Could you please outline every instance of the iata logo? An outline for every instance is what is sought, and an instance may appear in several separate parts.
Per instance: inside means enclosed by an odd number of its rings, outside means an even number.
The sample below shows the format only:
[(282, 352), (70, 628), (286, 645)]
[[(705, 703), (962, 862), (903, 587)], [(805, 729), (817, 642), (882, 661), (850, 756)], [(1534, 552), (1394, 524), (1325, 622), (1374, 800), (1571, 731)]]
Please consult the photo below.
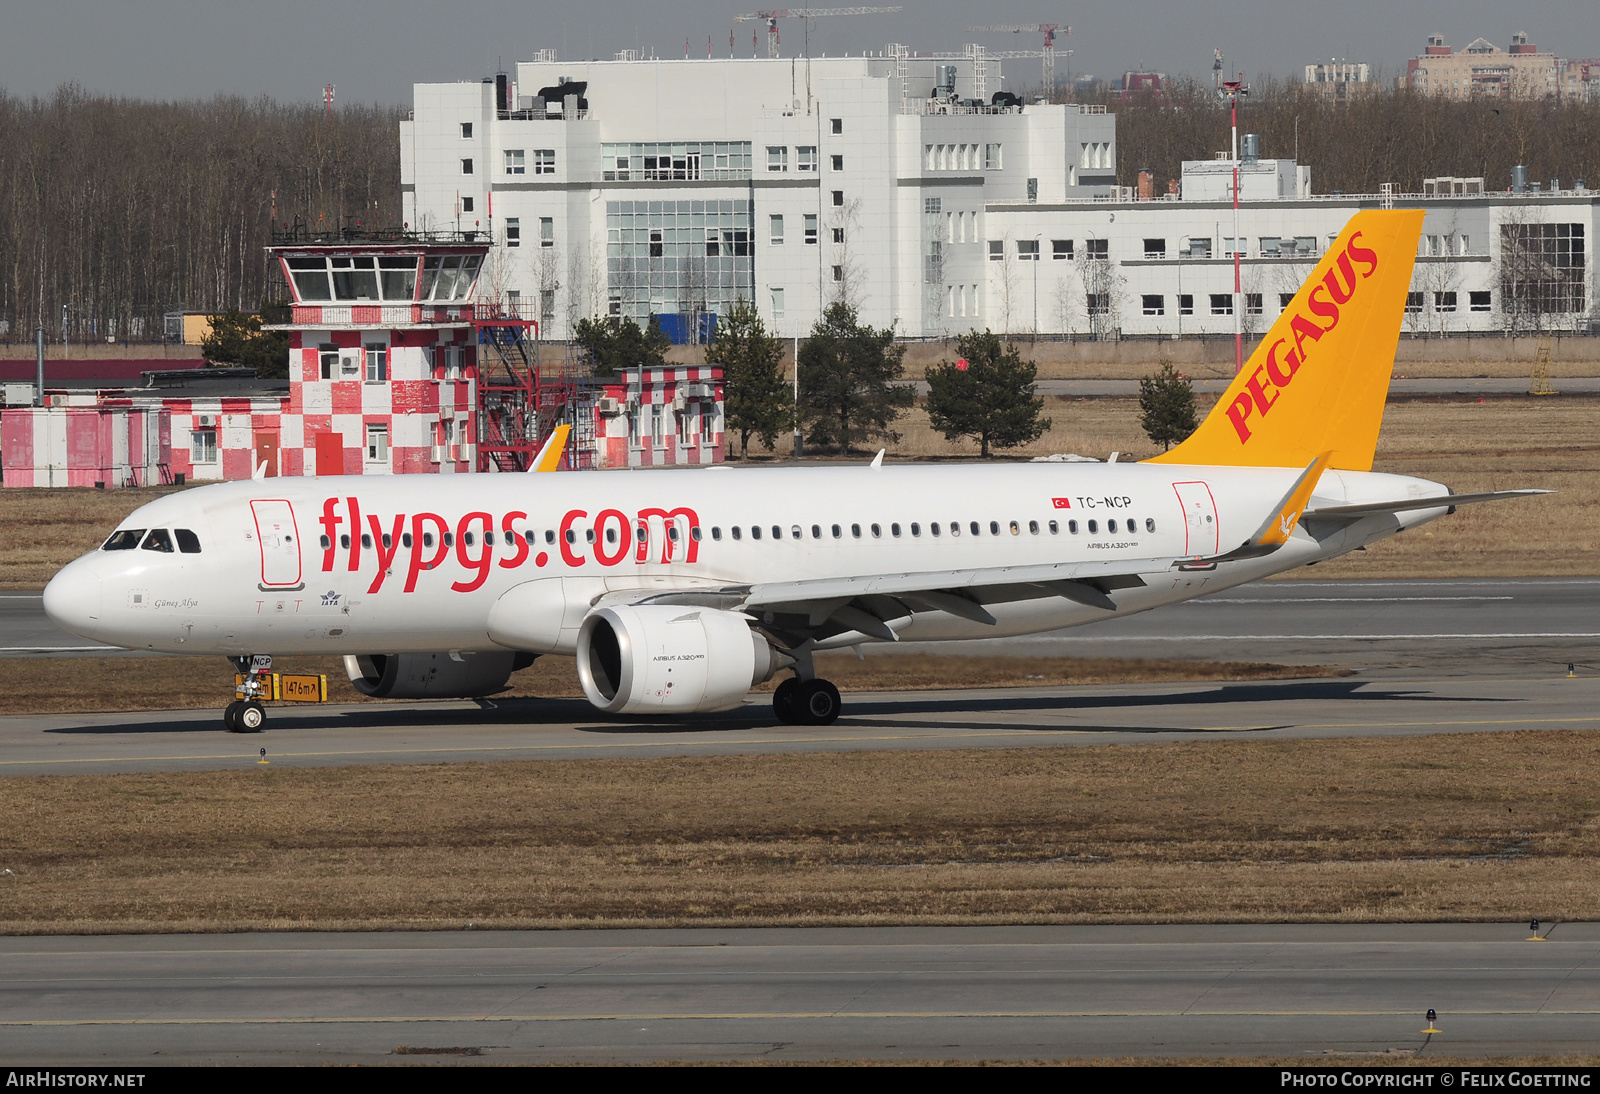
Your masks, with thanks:
[[(1354, 232), (1345, 250), (1337, 256), (1336, 264), (1307, 295), (1305, 305), (1310, 314), (1326, 321), (1324, 326), (1300, 311), (1290, 317), (1289, 328), (1294, 348), (1288, 348), (1289, 338), (1279, 338), (1268, 348), (1265, 363), (1255, 368), (1245, 382), (1245, 390), (1235, 397), (1225, 412), (1243, 444), (1253, 435), (1248, 421), (1253, 414), (1265, 417), (1277, 401), (1280, 392), (1288, 387), (1299, 369), (1308, 362), (1311, 347), (1339, 324), (1340, 309), (1355, 296), (1360, 282), (1373, 276), (1379, 264), (1375, 250), (1357, 245), (1362, 233)], [(1354, 263), (1364, 264), (1358, 281)]]

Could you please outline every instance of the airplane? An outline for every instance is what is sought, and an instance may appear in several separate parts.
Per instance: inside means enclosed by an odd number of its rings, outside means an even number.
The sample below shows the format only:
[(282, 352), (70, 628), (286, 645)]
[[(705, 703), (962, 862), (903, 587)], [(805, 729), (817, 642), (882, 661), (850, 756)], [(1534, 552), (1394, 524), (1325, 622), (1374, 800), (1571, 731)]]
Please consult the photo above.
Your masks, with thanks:
[[(1460, 505), (1541, 493), (1533, 489), (1458, 495), (1439, 482), (1371, 471), (1423, 216), (1419, 210), (1356, 213), (1195, 433), (1167, 452), (1138, 464), (884, 464), (882, 451), (869, 465), (454, 476), (257, 478), (190, 489), (137, 508), (97, 549), (65, 566), (44, 590), (44, 610), (57, 625), (86, 638), (137, 650), (229, 656), (244, 683), (223, 717), (229, 731), (259, 731), (265, 719), (259, 672), (273, 654), (338, 654), (360, 693), (393, 698), (480, 697), (504, 689), (511, 673), (544, 655), (574, 656), (586, 699), (606, 714), (689, 714), (739, 708), (752, 688), (786, 671), (771, 701), (782, 724), (830, 725), (842, 712), (838, 688), (816, 675), (814, 654), (872, 643), (966, 640), (1050, 631), (1165, 606), (1344, 554), (1447, 515)], [(560, 440), (552, 436), (533, 471), (555, 466)]]

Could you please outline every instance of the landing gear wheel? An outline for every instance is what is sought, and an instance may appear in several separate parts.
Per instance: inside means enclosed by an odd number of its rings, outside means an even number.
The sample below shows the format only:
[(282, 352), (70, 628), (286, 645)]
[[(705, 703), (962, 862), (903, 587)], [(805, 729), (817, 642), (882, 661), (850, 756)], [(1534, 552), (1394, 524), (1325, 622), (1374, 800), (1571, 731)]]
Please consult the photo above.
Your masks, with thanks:
[(797, 695), (798, 722), (808, 725), (830, 725), (840, 716), (842, 706), (840, 695), (836, 687), (826, 680), (815, 679), (802, 685)]
[(233, 733), (240, 732), (238, 721), (239, 710), (245, 703), (236, 700), (228, 705), (225, 709), (223, 717), (225, 731)]
[(251, 700), (241, 704), (235, 718), (236, 724), (239, 732), (250, 733), (260, 732), (265, 720), (265, 710), (261, 703)]
[(790, 725), (801, 724), (801, 712), (799, 702), (799, 693), (803, 682), (792, 677), (780, 682), (773, 695), (773, 706), (775, 715), (781, 724)]

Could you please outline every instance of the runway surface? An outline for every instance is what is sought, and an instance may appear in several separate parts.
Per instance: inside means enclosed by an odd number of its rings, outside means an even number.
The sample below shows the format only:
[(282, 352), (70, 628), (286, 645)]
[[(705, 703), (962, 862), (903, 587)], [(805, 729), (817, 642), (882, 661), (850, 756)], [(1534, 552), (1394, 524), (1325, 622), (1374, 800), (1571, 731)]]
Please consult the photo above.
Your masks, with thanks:
[(768, 702), (756, 697), (740, 711), (667, 720), (604, 717), (582, 700), (516, 700), (485, 709), (467, 702), (272, 708), (264, 733), (225, 734), (217, 711), (12, 716), (0, 719), (0, 776), (255, 768), (262, 756), (280, 767), (512, 760), (1071, 746), (1205, 740), (1388, 736), (1600, 727), (1600, 677), (1369, 679), (1353, 677), (1305, 681), (846, 694), (844, 715), (829, 727), (786, 727), (775, 723)]
[[(895, 928), (0, 938), (0, 1062), (29, 1065), (254, 1064), (705, 1060), (928, 1059), (1046, 1059), (1081, 1056), (1314, 1056), (1328, 1063), (1361, 1063), (1386, 1054), (1481, 1057), (1593, 1052), (1600, 1004), (1600, 925), (1558, 925), (1538, 944), (1514, 925), (1439, 925)], [(1438, 1010), (1437, 1034), (1423, 1033), (1428, 1008)]]
[[(1569, 662), (1600, 664), (1600, 578), (1333, 582), (1306, 580), (1261, 582), (1139, 615), (1036, 636), (958, 644), (902, 645), (902, 651), (1222, 660), (1267, 660), (1340, 665), (1372, 672), (1546, 673)], [(0, 656), (141, 656), (90, 643), (56, 629), (44, 615), (38, 594), (0, 593)]]

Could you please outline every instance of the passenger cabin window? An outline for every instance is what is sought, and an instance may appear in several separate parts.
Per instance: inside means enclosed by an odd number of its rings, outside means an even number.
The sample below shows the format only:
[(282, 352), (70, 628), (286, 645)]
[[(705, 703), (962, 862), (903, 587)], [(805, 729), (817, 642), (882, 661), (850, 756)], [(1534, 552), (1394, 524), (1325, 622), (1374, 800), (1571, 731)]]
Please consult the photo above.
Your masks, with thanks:
[(152, 529), (146, 536), (141, 549), (166, 553), (173, 553), (174, 547), (170, 533), (164, 529)]
[(132, 550), (137, 547), (145, 532), (144, 529), (117, 530), (105, 542), (102, 549), (108, 551)]

